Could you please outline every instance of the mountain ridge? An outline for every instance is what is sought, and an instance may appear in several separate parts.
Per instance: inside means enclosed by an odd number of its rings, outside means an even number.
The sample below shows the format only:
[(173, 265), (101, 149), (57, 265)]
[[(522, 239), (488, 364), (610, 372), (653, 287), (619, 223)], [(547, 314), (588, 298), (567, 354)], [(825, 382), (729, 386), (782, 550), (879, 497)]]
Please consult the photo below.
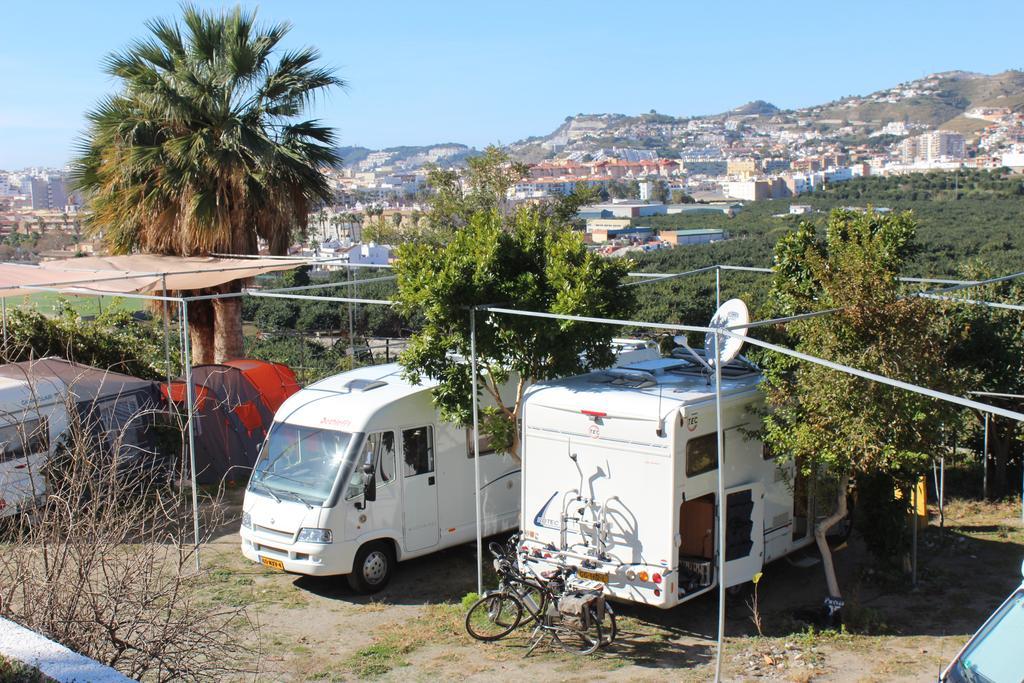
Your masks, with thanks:
[[(857, 144), (883, 134), (887, 124), (903, 125), (902, 132), (889, 137), (899, 137), (945, 126), (962, 133), (969, 138), (984, 127), (984, 121), (964, 116), (965, 112), (978, 107), (995, 107), (1024, 112), (1024, 71), (1012, 69), (993, 74), (956, 70), (935, 73), (864, 95), (851, 95), (815, 105), (792, 109), (782, 109), (765, 100), (756, 99), (726, 111), (712, 114), (677, 116), (657, 112), (653, 109), (641, 114), (605, 113), (581, 113), (567, 117), (550, 133), (523, 138), (503, 147), (515, 158), (530, 163), (569, 153), (589, 154), (612, 147), (651, 149), (664, 156), (677, 157), (693, 149), (721, 147), (735, 138), (734, 132), (745, 127), (811, 129)], [(356, 165), (374, 152), (393, 152), (393, 158), (400, 162), (423, 155), (436, 148), (461, 147), (459, 153), (439, 157), (441, 163), (458, 163), (478, 151), (459, 142), (424, 146), (400, 146), (377, 150), (361, 147), (346, 147), (345, 166)]]

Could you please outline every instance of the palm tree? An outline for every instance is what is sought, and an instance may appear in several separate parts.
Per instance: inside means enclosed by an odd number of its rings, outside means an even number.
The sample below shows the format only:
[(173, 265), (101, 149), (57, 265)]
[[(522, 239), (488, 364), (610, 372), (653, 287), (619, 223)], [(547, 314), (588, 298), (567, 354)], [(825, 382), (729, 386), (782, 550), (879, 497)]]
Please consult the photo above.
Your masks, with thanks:
[[(278, 45), (290, 29), (290, 24), (256, 25), (255, 13), (238, 9), (210, 13), (185, 5), (181, 23), (159, 19), (146, 22), (150, 36), (105, 59), (105, 71), (120, 81), (121, 91), (101, 101), (88, 116), (89, 128), (74, 166), (75, 184), (89, 195), (93, 212), (85, 225), (92, 235), (102, 235), (112, 253), (142, 252), (177, 255), (202, 255), (214, 252), (253, 254), (261, 237), (274, 254), (285, 254), (292, 234), (304, 230), (311, 206), (333, 196), (321, 169), (338, 164), (333, 131), (314, 120), (298, 120), (308, 104), (331, 87), (346, 85), (331, 70), (315, 66), (320, 54), (312, 48), (278, 52)], [(241, 302), (237, 297), (189, 304), (193, 354), (197, 363), (219, 362), (242, 354)]]

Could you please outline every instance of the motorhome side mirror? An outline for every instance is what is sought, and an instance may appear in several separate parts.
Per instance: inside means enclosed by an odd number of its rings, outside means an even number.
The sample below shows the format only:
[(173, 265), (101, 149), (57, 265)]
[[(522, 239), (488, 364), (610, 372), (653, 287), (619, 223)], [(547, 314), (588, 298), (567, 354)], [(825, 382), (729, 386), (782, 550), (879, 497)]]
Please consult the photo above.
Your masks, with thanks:
[(376, 481), (373, 466), (371, 465), (364, 465), (364, 472), (365, 474), (363, 496), (365, 502), (371, 502), (376, 500)]

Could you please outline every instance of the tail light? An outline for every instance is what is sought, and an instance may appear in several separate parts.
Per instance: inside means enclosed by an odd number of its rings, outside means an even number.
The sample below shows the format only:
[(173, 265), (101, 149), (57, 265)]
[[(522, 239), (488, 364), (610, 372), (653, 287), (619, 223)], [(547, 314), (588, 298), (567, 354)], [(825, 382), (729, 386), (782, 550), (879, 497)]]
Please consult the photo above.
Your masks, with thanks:
[(640, 581), (647, 582), (649, 577), (648, 573), (647, 572), (642, 570), (637, 575)]
[(660, 584), (662, 582), (662, 578), (661, 574), (658, 573), (654, 573), (652, 577), (652, 581), (656, 584)]

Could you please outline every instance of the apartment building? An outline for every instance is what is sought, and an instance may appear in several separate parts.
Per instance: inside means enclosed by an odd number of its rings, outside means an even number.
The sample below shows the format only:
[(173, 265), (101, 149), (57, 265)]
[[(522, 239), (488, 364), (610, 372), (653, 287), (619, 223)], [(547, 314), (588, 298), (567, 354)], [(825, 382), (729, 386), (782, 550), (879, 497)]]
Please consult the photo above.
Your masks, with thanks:
[(917, 136), (909, 137), (902, 141), (897, 148), (897, 156), (901, 164), (910, 164), (922, 162), (928, 163), (933, 162), (962, 160), (965, 156), (965, 145), (964, 138), (961, 134), (949, 131), (936, 130)]

